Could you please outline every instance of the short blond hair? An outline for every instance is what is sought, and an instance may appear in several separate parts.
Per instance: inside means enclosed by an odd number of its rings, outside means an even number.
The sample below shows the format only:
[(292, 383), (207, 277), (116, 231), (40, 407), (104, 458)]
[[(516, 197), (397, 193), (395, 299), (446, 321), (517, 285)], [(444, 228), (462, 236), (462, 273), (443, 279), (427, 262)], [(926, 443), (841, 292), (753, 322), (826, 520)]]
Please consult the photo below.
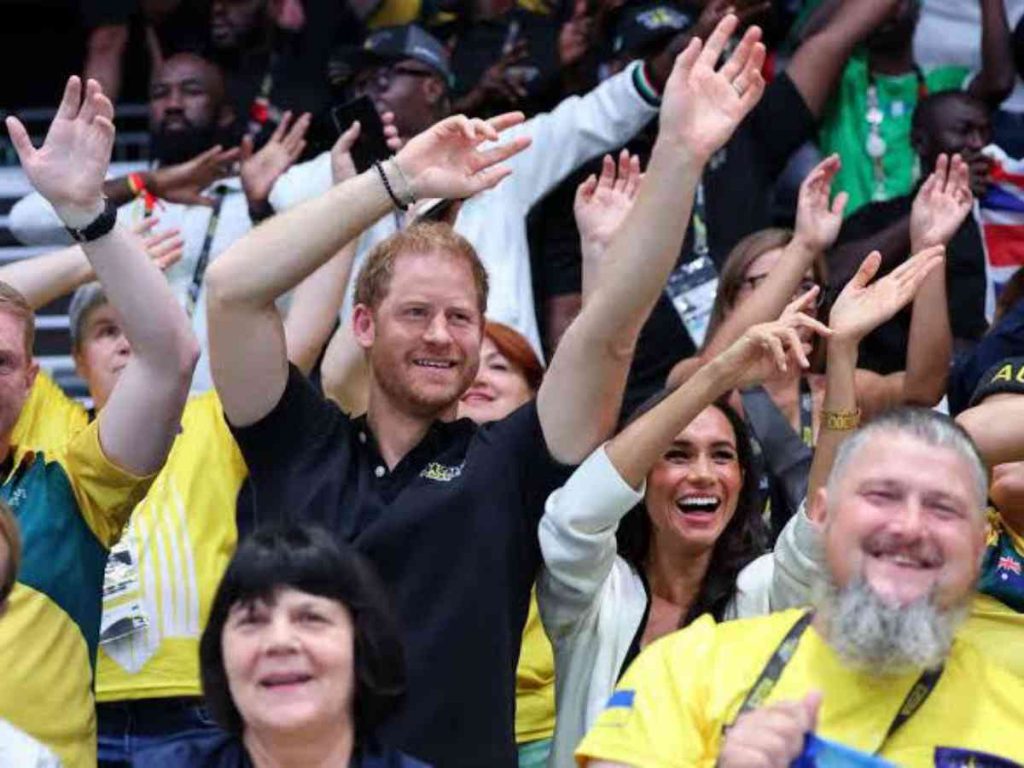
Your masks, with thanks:
[(0, 312), (4, 312), (22, 321), (23, 327), (26, 358), (31, 360), (35, 333), (35, 315), (33, 309), (24, 295), (8, 283), (0, 281)]
[(381, 242), (372, 249), (358, 275), (355, 288), (354, 303), (364, 305), (372, 310), (376, 309), (388, 294), (397, 259), (406, 253), (440, 254), (462, 261), (470, 268), (477, 293), (481, 317), (486, 310), (489, 287), (487, 273), (471, 243), (452, 229), (450, 225), (440, 222), (418, 222)]
[(0, 606), (5, 602), (13, 590), (16, 581), (21, 559), (21, 543), (18, 525), (10, 508), (7, 503), (0, 500), (0, 538), (6, 542), (9, 553), (9, 561), (5, 572), (0, 573)]

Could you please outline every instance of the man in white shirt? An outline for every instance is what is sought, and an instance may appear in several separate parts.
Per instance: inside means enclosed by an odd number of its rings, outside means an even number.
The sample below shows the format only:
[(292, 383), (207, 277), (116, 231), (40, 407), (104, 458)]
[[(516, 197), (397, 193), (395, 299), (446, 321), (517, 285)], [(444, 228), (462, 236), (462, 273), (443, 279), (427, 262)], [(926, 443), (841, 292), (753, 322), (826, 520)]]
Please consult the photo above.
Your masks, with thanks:
[[(550, 113), (537, 116), (507, 132), (509, 137), (528, 136), (532, 139), (531, 149), (509, 160), (513, 173), (506, 183), (471, 198), (462, 205), (453, 226), (473, 244), (487, 270), (491, 288), (488, 317), (511, 326), (528, 338), (538, 354), (542, 349), (535, 315), (525, 218), (532, 207), (566, 176), (592, 157), (622, 146), (658, 113), (659, 98), (654, 80), (663, 78), (638, 61), (582, 97), (568, 97)], [(370, 95), (380, 113), (392, 112), (400, 139), (407, 139), (447, 116), (450, 110), (448, 54), (440, 42), (419, 27), (411, 25), (380, 30), (367, 38), (354, 80), (356, 94)], [(276, 183), (269, 200), (279, 212), (325, 192), (331, 185), (329, 157), (326, 153), (285, 173)], [(401, 228), (409, 217), (397, 213), (386, 215), (361, 236), (352, 275), (357, 273), (369, 249)], [(351, 282), (342, 313), (345, 318), (352, 312)]]

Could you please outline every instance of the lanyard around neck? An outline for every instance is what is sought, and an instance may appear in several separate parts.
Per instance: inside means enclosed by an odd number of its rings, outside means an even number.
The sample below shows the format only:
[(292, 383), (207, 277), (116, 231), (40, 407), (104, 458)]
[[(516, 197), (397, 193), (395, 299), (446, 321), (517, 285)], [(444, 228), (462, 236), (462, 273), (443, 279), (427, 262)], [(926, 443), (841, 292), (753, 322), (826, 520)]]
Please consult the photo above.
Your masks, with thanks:
[[(788, 665), (796, 651), (801, 637), (810, 625), (814, 616), (813, 610), (804, 613), (787, 633), (779, 644), (741, 705), (736, 717), (762, 706), (778, 682), (784, 669)], [(941, 666), (935, 669), (925, 670), (911, 688), (892, 721), (885, 735), (875, 751), (876, 755), (889, 740), (921, 707), (933, 691), (945, 667)]]

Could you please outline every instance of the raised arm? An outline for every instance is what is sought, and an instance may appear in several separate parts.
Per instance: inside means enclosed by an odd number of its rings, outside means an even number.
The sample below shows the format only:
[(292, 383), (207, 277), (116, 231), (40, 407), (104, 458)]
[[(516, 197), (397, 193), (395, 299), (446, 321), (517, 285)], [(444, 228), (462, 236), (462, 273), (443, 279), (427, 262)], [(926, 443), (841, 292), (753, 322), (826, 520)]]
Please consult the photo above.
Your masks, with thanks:
[[(298, 284), (392, 208), (391, 199), (376, 169), (372, 169), (332, 188), (325, 193), (265, 222), (234, 244), (217, 259), (207, 272), (207, 305), (211, 366), (227, 418), (238, 427), (252, 424), (270, 412), (282, 395), (287, 379), (287, 356), (282, 322), (273, 302)], [(457, 116), (444, 120), (408, 142), (395, 158), (383, 165), (393, 191), (417, 199), (431, 197), (462, 199), (495, 185), (511, 172), (498, 164), (528, 146), (529, 138), (520, 138), (500, 146), (480, 150), (481, 143), (498, 140), (500, 131), (523, 120), (522, 114), (516, 113), (483, 121)]]
[[(23, 294), (33, 309), (37, 310), (55, 300), (71, 293), (80, 286), (97, 278), (84, 250), (78, 246), (71, 246), (41, 256), (15, 261), (0, 267), (0, 280), (11, 285)], [(141, 237), (143, 247), (160, 270), (165, 270), (180, 260), (183, 250), (183, 243), (177, 230), (172, 229), (154, 235), (151, 230), (160, 222), (155, 216), (145, 219), (133, 228), (134, 234)]]
[(607, 267), (593, 296), (563, 336), (538, 395), (538, 412), (549, 450), (556, 459), (568, 463), (580, 462), (611, 432), (617, 419), (626, 376), (639, 331), (663, 287), (679, 253), (692, 206), (695, 189), (707, 159), (725, 143), (762, 94), (764, 85), (760, 72), (765, 53), (758, 27), (750, 29), (727, 62), (718, 70), (714, 67), (737, 24), (736, 17), (728, 16), (704, 45), (695, 38), (680, 56), (667, 85), (659, 133), (646, 174), (633, 207), (607, 250)]
[(981, 10), (981, 52), (982, 64), (981, 69), (971, 82), (967, 90), (994, 110), (1007, 98), (1013, 89), (1016, 79), (1012, 41), (1004, 0), (980, 0)]
[[(946, 391), (953, 351), (953, 340), (948, 307), (945, 269), (936, 269), (928, 275), (914, 300), (908, 343), (905, 375), (901, 395), (902, 402), (930, 407), (940, 402)], [(910, 222), (912, 253), (918, 253), (934, 246), (946, 247), (971, 211), (973, 202), (968, 167), (958, 154), (951, 159), (942, 154), (937, 161), (935, 170), (923, 184), (915, 199)]]
[[(284, 320), (284, 326), (288, 359), (305, 375), (309, 376), (332, 334), (339, 333), (338, 317), (355, 256), (358, 239), (348, 243), (335, 255), (299, 284), (292, 296), (290, 309)], [(336, 185), (353, 177), (357, 174), (349, 152), (359, 134), (359, 124), (355, 123), (341, 135), (332, 150), (332, 180)], [(297, 124), (287, 136), (281, 131), (278, 140), (282, 143), (301, 127)], [(283, 152), (283, 146), (275, 152)], [(284, 171), (285, 165), (277, 174)], [(271, 185), (266, 186), (268, 193)]]
[[(151, 262), (135, 236), (115, 228), (107, 234), (82, 245), (112, 305), (119, 311), (133, 353), (99, 415), (99, 437), (105, 453), (112, 461), (134, 474), (151, 474), (160, 468), (176, 434), (199, 350), (187, 318), (157, 267)], [(26, 175), (69, 227), (84, 227), (99, 217), (104, 209), (102, 188), (114, 140), (113, 107), (94, 80), (88, 82), (83, 99), (81, 80), (71, 77), (60, 106), (41, 149), (35, 150), (23, 125), (16, 118), (8, 118), (7, 126)]]
[(901, 0), (857, 0), (853, 2), (839, 2), (834, 11), (818, 29), (808, 34), (793, 56), (786, 71), (814, 116), (820, 118), (850, 56), (858, 45), (885, 20), (890, 16)]
[(826, 414), (817, 440), (809, 478), (807, 499), (812, 499), (827, 479), (839, 445), (849, 432), (835, 429), (829, 414), (853, 414), (863, 409), (863, 402), (859, 399), (857, 361), (859, 346), (864, 337), (895, 314), (913, 299), (928, 276), (943, 265), (943, 247), (937, 246), (917, 254), (888, 275), (872, 283), (881, 262), (881, 256), (876, 252), (871, 253), (834, 303), (829, 318), (829, 326), (833, 333), (827, 345), (826, 390), (823, 409)]
[(604, 156), (600, 176), (592, 175), (578, 186), (574, 202), (574, 215), (580, 237), (582, 268), (582, 302), (587, 302), (600, 282), (600, 276), (608, 247), (634, 204), (642, 177), (639, 158), (624, 149), (620, 152), (617, 165), (610, 155)]
[(749, 327), (776, 319), (793, 298), (808, 269), (835, 241), (842, 223), (842, 216), (848, 196), (841, 191), (830, 204), (832, 180), (840, 167), (839, 155), (832, 155), (821, 162), (806, 177), (800, 188), (794, 236), (786, 246), (777, 266), (747, 299), (733, 309), (707, 342), (697, 358), (680, 361), (669, 375), (669, 381), (674, 384), (685, 380), (696, 368), (713, 359), (744, 334)]

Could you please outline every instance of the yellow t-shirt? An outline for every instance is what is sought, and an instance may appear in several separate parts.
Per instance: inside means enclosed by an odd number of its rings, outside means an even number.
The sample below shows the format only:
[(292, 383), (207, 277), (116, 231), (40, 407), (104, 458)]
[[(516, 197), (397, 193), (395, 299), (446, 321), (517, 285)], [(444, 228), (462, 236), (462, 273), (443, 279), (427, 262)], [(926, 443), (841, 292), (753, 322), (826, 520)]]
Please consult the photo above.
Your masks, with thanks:
[(67, 768), (84, 768), (96, 766), (96, 727), (92, 685), (100, 622), (103, 579), (108, 548), (117, 540), (135, 504), (143, 497), (152, 480), (131, 475), (109, 461), (100, 448), (97, 423), (80, 428), (61, 450), (34, 451), (18, 446), (13, 469), (0, 488), (0, 496), (9, 503), (19, 524), (23, 542), (23, 560), (8, 611), (0, 622), (0, 717), (54, 750)]
[(523, 632), (520, 656), (516, 672), (516, 742), (520, 744), (552, 738), (555, 725), (555, 704), (554, 687), (555, 675), (553, 649), (541, 623), (535, 590), (531, 592), (528, 618)]
[(68, 397), (58, 385), (40, 370), (12, 433), (12, 444), (44, 451), (60, 450), (76, 432), (88, 425), (90, 419), (87, 411), (80, 403)]
[(100, 647), (96, 685), (97, 700), (104, 702), (130, 699), (201, 695), (198, 661), (199, 638), (206, 623), (216, 589), (234, 551), (237, 539), (236, 516), (237, 497), (247, 474), (244, 460), (227, 426), (218, 396), (213, 391), (189, 398), (182, 415), (182, 432), (177, 436), (164, 467), (141, 503), (135, 509), (123, 538), (114, 549), (105, 585), (103, 635)]
[[(723, 728), (732, 722), (749, 691), (784, 636), (803, 613), (798, 609), (766, 616), (717, 624), (709, 615), (649, 646), (628, 670), (612, 699), (576, 752), (581, 765), (589, 758), (619, 762), (639, 768), (714, 766), (721, 746)], [(994, 755), (1020, 762), (1024, 757), (1024, 682), (986, 660), (969, 643), (957, 640), (939, 682), (919, 710), (884, 744), (879, 756), (901, 766), (967, 765), (974, 752)], [(918, 675), (877, 678), (848, 669), (812, 626), (803, 633), (797, 649), (768, 698), (767, 703), (801, 699), (814, 689), (824, 694), (816, 732), (822, 737), (868, 753), (875, 752)], [(939, 762), (940, 749), (952, 749), (953, 762)]]
[(989, 533), (979, 586), (979, 593), (974, 600), (970, 617), (961, 632), (961, 636), (969, 640), (990, 660), (1000, 664), (1024, 680), (1024, 573), (1024, 538), (1006, 524), (996, 510), (989, 510)]

